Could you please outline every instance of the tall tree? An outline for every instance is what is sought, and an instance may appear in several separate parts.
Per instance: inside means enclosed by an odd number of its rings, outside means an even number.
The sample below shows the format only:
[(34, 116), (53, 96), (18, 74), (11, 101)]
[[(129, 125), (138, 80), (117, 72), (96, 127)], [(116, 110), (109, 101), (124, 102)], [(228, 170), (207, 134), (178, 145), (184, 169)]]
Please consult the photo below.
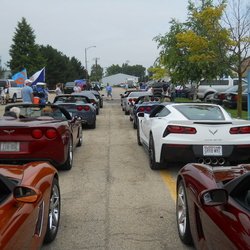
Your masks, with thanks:
[(35, 42), (36, 37), (33, 30), (24, 17), (18, 24), (12, 39), (13, 43), (10, 48), (9, 52), (11, 59), (7, 62), (7, 66), (11, 69), (12, 74), (19, 72), (25, 68), (30, 76), (45, 66), (45, 60), (39, 51), (39, 46)]
[(102, 78), (103, 74), (103, 69), (100, 65), (96, 63), (97, 64), (92, 65), (91, 69), (91, 73), (90, 80), (93, 81), (98, 81)]
[(250, 7), (249, 2), (241, 0), (231, 0), (228, 5), (224, 12), (223, 21), (226, 27), (228, 27), (229, 35), (230, 42), (228, 48), (228, 55), (225, 57), (223, 53), (220, 58), (221, 62), (227, 65), (232, 71), (236, 73), (239, 79), (238, 91), (237, 108), (237, 113), (238, 117), (242, 117), (242, 77), (245, 72), (249, 69), (250, 65), (249, 54), (250, 56)]

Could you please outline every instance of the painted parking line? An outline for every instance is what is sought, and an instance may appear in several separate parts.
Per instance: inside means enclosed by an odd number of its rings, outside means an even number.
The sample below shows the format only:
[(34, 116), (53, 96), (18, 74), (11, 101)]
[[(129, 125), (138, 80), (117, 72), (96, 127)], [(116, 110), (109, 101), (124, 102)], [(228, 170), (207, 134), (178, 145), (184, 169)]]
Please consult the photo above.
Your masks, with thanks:
[(174, 201), (176, 201), (176, 180), (167, 172), (169, 171), (163, 170), (165, 171), (160, 171), (161, 174), (167, 186), (170, 191), (170, 193)]

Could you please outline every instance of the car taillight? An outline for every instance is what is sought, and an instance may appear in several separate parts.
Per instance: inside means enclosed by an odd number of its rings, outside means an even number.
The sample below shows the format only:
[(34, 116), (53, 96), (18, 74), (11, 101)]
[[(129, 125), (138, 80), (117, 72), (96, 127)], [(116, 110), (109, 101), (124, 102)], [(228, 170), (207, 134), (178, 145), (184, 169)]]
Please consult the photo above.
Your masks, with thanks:
[(132, 102), (134, 100), (131, 98), (127, 101)]
[(239, 99), (238, 98), (238, 95), (236, 95), (232, 98), (235, 100)]
[(83, 107), (82, 106), (78, 106), (77, 109), (78, 111), (82, 111), (83, 109)]
[(89, 106), (86, 106), (83, 108), (85, 111), (89, 111), (90, 109), (90, 107)]
[(34, 129), (32, 132), (32, 137), (36, 139), (37, 139), (41, 138), (43, 134), (41, 130), (39, 129)]
[(178, 126), (173, 125), (169, 125), (165, 130), (163, 136), (164, 137), (171, 133), (186, 134), (196, 134), (196, 129), (192, 127)]
[(46, 137), (50, 139), (51, 139), (55, 138), (57, 134), (56, 131), (57, 130), (52, 129), (48, 129), (45, 133)]
[(91, 99), (91, 103), (95, 104), (95, 100)]
[(225, 94), (221, 94), (218, 96), (222, 99), (226, 99), (225, 98), (226, 95)]
[(152, 108), (148, 107), (147, 106), (146, 111), (150, 112), (152, 110), (150, 109)]
[(250, 126), (246, 126), (244, 127), (235, 127), (230, 129), (230, 134), (246, 134), (250, 133)]
[[(57, 133), (55, 129), (48, 129), (47, 131), (46, 129), (45, 135), (48, 139), (52, 139), (56, 137), (57, 135)], [(34, 129), (32, 132), (32, 137), (36, 139), (40, 139), (43, 135), (43, 132), (39, 129)]]
[(145, 110), (144, 107), (140, 107), (138, 111), (141, 112), (143, 112)]

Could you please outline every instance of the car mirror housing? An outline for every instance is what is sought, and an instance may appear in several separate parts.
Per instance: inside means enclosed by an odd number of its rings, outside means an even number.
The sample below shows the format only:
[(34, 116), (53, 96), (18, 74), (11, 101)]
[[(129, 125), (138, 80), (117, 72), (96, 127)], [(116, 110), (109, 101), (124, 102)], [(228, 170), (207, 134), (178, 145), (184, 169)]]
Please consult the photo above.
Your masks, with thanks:
[(224, 189), (209, 189), (211, 190), (206, 190), (201, 193), (200, 200), (202, 205), (207, 206), (215, 206), (224, 205), (228, 200), (228, 192)]
[(38, 201), (42, 195), (40, 191), (39, 190), (32, 187), (24, 186), (16, 186), (13, 191), (13, 194), (15, 201), (25, 203), (34, 203)]

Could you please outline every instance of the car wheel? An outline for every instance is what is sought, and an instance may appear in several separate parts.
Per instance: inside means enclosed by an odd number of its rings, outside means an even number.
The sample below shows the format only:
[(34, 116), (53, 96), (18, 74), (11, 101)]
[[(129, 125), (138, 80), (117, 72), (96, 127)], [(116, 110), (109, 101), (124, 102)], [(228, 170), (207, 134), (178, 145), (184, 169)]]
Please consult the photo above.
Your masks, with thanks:
[(95, 129), (96, 127), (96, 119), (90, 126), (91, 129)]
[(142, 146), (141, 139), (140, 141), (140, 137), (139, 126), (137, 129), (137, 142), (139, 146)]
[(134, 121), (133, 120), (131, 116), (130, 114), (130, 121)]
[(133, 128), (136, 129), (137, 129), (137, 123), (136, 119), (134, 120), (133, 121)]
[(14, 93), (12, 100), (13, 103), (16, 103), (17, 99), (16, 95)]
[(159, 170), (163, 168), (163, 163), (159, 163), (155, 161), (155, 153), (154, 142), (153, 137), (154, 136), (150, 135), (149, 146), (148, 152), (149, 156), (149, 160), (150, 168), (153, 170)]
[(129, 111), (125, 110), (125, 115), (129, 115)]
[(62, 165), (61, 169), (64, 170), (70, 170), (72, 168), (73, 162), (73, 144), (72, 139), (70, 139), (68, 151), (68, 154), (66, 162)]
[(99, 115), (99, 108), (97, 108), (96, 111), (96, 115)]
[(190, 223), (189, 219), (188, 208), (186, 192), (184, 182), (181, 180), (178, 184), (177, 194), (176, 211), (177, 224), (179, 236), (182, 242), (187, 245), (192, 245), (192, 237), (190, 229)]
[(47, 229), (44, 240), (45, 243), (48, 243), (52, 242), (55, 238), (57, 234), (59, 225), (60, 218), (61, 204), (60, 190), (58, 180), (55, 178), (54, 178), (52, 186), (50, 200), (48, 218)]
[(80, 147), (82, 144), (83, 139), (82, 136), (82, 128), (80, 125), (79, 134), (79, 141), (78, 139), (77, 147)]

